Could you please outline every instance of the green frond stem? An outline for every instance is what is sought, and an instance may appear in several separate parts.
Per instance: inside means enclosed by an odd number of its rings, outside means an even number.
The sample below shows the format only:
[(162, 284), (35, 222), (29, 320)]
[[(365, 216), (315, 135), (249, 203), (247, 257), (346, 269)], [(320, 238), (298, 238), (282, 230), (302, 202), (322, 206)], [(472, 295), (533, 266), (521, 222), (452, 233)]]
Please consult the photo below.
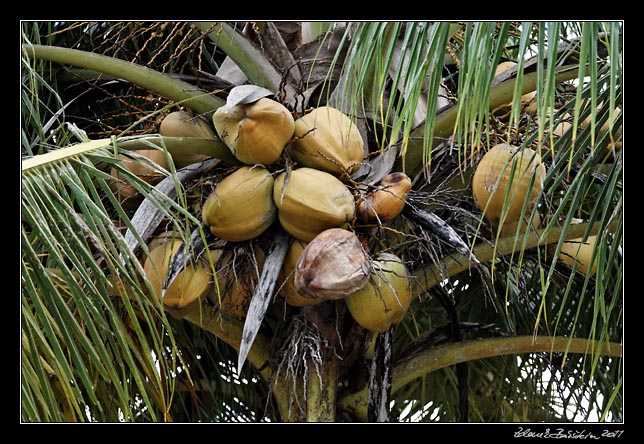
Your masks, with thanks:
[(94, 140), (80, 143), (22, 160), (22, 173), (33, 170), (47, 164), (89, 153), (97, 149), (115, 145), (122, 149), (131, 151), (149, 149), (153, 146), (165, 146), (171, 155), (175, 153), (188, 154), (201, 154), (222, 160), (228, 163), (239, 164), (239, 162), (221, 140), (202, 139), (181, 137), (169, 137), (157, 135), (147, 135), (143, 136), (132, 136), (120, 138)]
[[(405, 158), (399, 158), (393, 169), (400, 171), (405, 171), (409, 175), (413, 175), (418, 172), (423, 164), (423, 136), (425, 132), (425, 124), (412, 131), (410, 136)], [(454, 105), (437, 115), (434, 120), (433, 147), (446, 140), (453, 135), (458, 116), (458, 106)], [(511, 103), (513, 99), (516, 80), (512, 79), (501, 83), (491, 88), (489, 96), (489, 109), (492, 110), (506, 103)], [(557, 70), (554, 82), (559, 83), (577, 78), (579, 68), (573, 67), (564, 67)], [(537, 73), (524, 74), (522, 81), (522, 95), (537, 90)]]
[(312, 361), (307, 366), (307, 391), (306, 395), (307, 405), (307, 422), (335, 422), (337, 382), (337, 358), (334, 353), (327, 350), (324, 357), (324, 361), (319, 369)]
[[(528, 249), (549, 244), (558, 243), (562, 234), (562, 229), (555, 227), (549, 229), (541, 229), (535, 230), (526, 235), (523, 244), (517, 243), (514, 234), (497, 240), (496, 245), (482, 244), (475, 246), (472, 250), (473, 255), (482, 263), (488, 262), (498, 255), (505, 255), (513, 253), (517, 248)], [(431, 288), (446, 279), (471, 267), (474, 263), (465, 255), (461, 253), (455, 253), (444, 259), (440, 266), (432, 264), (415, 271), (415, 277), (412, 283), (414, 297), (418, 297)], [(569, 226), (566, 232), (566, 239), (573, 239), (582, 237), (588, 229), (588, 235), (595, 235), (601, 228), (614, 233), (620, 221), (614, 221), (602, 228), (602, 222), (597, 222), (589, 228), (587, 223), (574, 224)]]
[[(575, 338), (540, 336), (519, 336), (515, 337), (490, 338), (454, 343), (429, 349), (409, 360), (398, 363), (393, 370), (392, 393), (400, 389), (412, 381), (439, 369), (465, 362), (505, 355), (542, 352), (549, 353), (556, 353), (563, 352), (581, 354), (587, 353), (591, 350), (595, 353), (615, 357), (622, 357), (622, 345), (618, 343), (605, 343), (600, 347), (597, 342), (582, 338)], [(368, 391), (366, 387), (359, 391), (343, 398), (338, 402), (341, 408), (351, 412), (358, 420), (367, 421)]]
[(80, 50), (53, 46), (22, 44), (22, 52), (26, 57), (81, 67), (104, 73), (127, 81), (179, 103), (198, 113), (209, 115), (224, 104), (223, 100), (186, 82), (177, 79), (165, 74), (143, 66), (115, 58)]
[[(192, 23), (210, 38), (222, 51), (226, 53), (244, 73), (250, 82), (255, 85), (267, 88), (278, 95), (282, 81), (282, 77), (259, 49), (256, 48), (250, 41), (240, 34), (230, 25), (224, 22), (204, 22), (201, 21)], [(294, 99), (295, 95), (293, 90), (288, 83), (285, 87), (288, 98)]]

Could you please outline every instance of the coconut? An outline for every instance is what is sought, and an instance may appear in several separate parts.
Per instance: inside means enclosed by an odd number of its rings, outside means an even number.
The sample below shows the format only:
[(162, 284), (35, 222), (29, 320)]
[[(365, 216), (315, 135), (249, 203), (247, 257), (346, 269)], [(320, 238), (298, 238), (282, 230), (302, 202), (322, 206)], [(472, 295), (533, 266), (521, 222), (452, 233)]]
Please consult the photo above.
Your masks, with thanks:
[[(502, 237), (507, 236), (514, 236), (524, 234), (528, 228), (528, 224), (527, 219), (530, 217), (527, 215), (522, 219), (520, 219), (514, 222), (505, 223), (501, 228), (500, 234)], [(536, 213), (533, 218), (531, 225), (533, 229), (538, 229), (541, 223), (541, 219), (539, 213)]]
[(296, 264), (307, 244), (295, 238), (288, 249), (278, 280), (279, 295), (285, 298), (287, 304), (297, 307), (316, 305), (324, 301), (323, 299), (306, 297), (298, 293), (295, 287), (294, 278)]
[(576, 270), (581, 273), (590, 277), (595, 275), (597, 268), (597, 258), (595, 258), (591, 268), (591, 262), (594, 249), (596, 244), (597, 236), (590, 236), (584, 241), (580, 238), (579, 238), (564, 242), (561, 247), (558, 257), (561, 261), (571, 268), (572, 268), (576, 265)]
[(344, 298), (349, 311), (356, 322), (366, 329), (375, 332), (386, 332), (392, 325), (401, 321), (406, 313), (411, 303), (412, 295), (408, 270), (400, 258), (390, 253), (381, 253), (373, 260), (373, 267), (374, 271), (368, 283), (362, 288)]
[(530, 148), (520, 149), (514, 146), (506, 144), (498, 144), (490, 149), (480, 160), (472, 179), (472, 191), (475, 202), (484, 215), (496, 227), (506, 209), (504, 223), (511, 223), (516, 221), (520, 218), (524, 203), (527, 198), (528, 204), (527, 212), (531, 210), (536, 202), (546, 176), (546, 171), (538, 154)]
[(331, 173), (337, 177), (343, 178), (355, 171), (359, 168), (364, 156), (364, 142), (356, 125), (347, 115), (335, 108), (324, 106), (315, 109), (295, 121), (295, 140), (287, 149), (290, 155), (300, 166), (313, 168)]
[(233, 106), (225, 105), (217, 109), (213, 115), (213, 121), (215, 128), (221, 139), (228, 147), (236, 158), (245, 164), (252, 165), (256, 164), (269, 165), (277, 161), (280, 157), (286, 145), (293, 137), (295, 124), (293, 117), (287, 108), (278, 102), (265, 96), (254, 102), (238, 104)]
[[(205, 119), (186, 111), (174, 111), (164, 117), (159, 128), (159, 134), (168, 137), (180, 137), (215, 140), (216, 136), (212, 125)], [(199, 162), (208, 157), (201, 154), (174, 152), (172, 156), (175, 165), (180, 168), (184, 166)]]
[(410, 178), (405, 173), (399, 172), (394, 172), (389, 174), (383, 179), (375, 191), (370, 192), (359, 200), (356, 213), (358, 220), (363, 223), (387, 222), (396, 218), (402, 211), (406, 203), (407, 196), (411, 190), (412, 183)]
[(202, 221), (208, 226), (213, 234), (222, 239), (235, 242), (249, 240), (258, 236), (266, 230), (273, 222), (277, 213), (277, 209), (273, 201), (273, 189), (274, 181), (272, 175), (266, 168), (258, 167), (242, 166), (220, 181), (215, 189), (207, 199), (202, 208)]
[(326, 172), (310, 168), (298, 168), (289, 172), (285, 172), (276, 177), (273, 189), (273, 198), (278, 210), (278, 218), (283, 228), (290, 234), (301, 241), (308, 242), (324, 230), (331, 228), (348, 228), (355, 217), (355, 205), (354, 198), (350, 190), (336, 177)]
[[(163, 297), (164, 308), (174, 317), (180, 318), (199, 307), (201, 302), (206, 298), (211, 286), (210, 278), (205, 265), (200, 261), (196, 261), (187, 265), (176, 277), (167, 289)], [(158, 244), (151, 249), (144, 263), (144, 271), (156, 296), (160, 298), (163, 285), (167, 277), (172, 260), (183, 243), (179, 238), (170, 239), (166, 242)]]
[[(533, 115), (536, 111), (536, 103), (535, 99), (536, 95), (536, 91), (528, 92), (521, 96), (521, 104), (524, 112), (528, 114)], [(502, 73), (508, 70), (517, 66), (517, 63), (512, 61), (501, 62), (496, 68), (495, 73), (495, 78), (499, 76)]]
[[(165, 152), (160, 150), (151, 149), (149, 150), (139, 150), (135, 153), (145, 159), (137, 159), (119, 153), (118, 157), (121, 161), (121, 165), (137, 177), (150, 184), (157, 184), (164, 176), (157, 166), (167, 170), (168, 164)], [(109, 182), (110, 188), (117, 197), (117, 198), (126, 209), (134, 209), (140, 204), (142, 197), (137, 189), (126, 176), (115, 168), (109, 170), (112, 177)]]
[(370, 273), (370, 259), (357, 236), (348, 230), (337, 228), (332, 228), (322, 232), (313, 239), (303, 250), (296, 264), (294, 275), (294, 285), (297, 292), (301, 295), (312, 299), (329, 300), (341, 299), (363, 287), (367, 283)]

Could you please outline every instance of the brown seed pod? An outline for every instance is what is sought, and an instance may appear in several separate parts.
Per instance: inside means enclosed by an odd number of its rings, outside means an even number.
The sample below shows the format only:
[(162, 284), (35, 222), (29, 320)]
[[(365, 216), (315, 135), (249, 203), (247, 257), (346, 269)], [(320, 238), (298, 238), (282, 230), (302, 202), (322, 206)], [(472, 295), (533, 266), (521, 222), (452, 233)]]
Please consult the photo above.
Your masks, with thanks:
[(325, 300), (334, 300), (341, 299), (363, 287), (368, 281), (370, 273), (370, 259), (357, 236), (352, 232), (344, 229), (336, 228), (323, 231), (310, 242), (302, 252), (295, 267), (294, 284), (296, 291), (301, 295), (309, 298)]
[(347, 296), (344, 300), (353, 318), (365, 329), (376, 332), (384, 332), (392, 325), (401, 321), (406, 313), (411, 303), (412, 295), (408, 271), (401, 259), (391, 253), (381, 253), (374, 259), (373, 264), (374, 271), (370, 280), (363, 288)]
[(402, 212), (412, 185), (411, 179), (404, 172), (394, 172), (389, 174), (383, 179), (377, 189), (360, 198), (357, 206), (356, 215), (359, 221), (363, 223), (376, 223), (379, 221), (383, 223), (393, 220)]

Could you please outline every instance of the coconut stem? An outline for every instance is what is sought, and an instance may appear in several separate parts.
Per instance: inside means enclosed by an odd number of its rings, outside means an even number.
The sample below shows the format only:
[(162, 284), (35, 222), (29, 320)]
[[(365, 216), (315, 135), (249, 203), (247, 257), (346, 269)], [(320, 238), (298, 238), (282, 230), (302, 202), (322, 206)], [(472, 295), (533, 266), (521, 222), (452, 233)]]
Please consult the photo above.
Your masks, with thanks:
[[(192, 24), (206, 34), (222, 51), (228, 55), (247, 77), (252, 84), (264, 87), (270, 90), (275, 94), (279, 94), (279, 90), (282, 82), (282, 77), (260, 50), (254, 46), (251, 42), (238, 32), (230, 25), (224, 22), (205, 22), (199, 21)], [(286, 90), (286, 97), (292, 100), (296, 97), (293, 87), (287, 83), (284, 87)]]
[(224, 104), (222, 100), (188, 83), (144, 66), (111, 57), (80, 50), (61, 47), (42, 45), (22, 44), (22, 53), (27, 57), (44, 60), (86, 68), (104, 73), (127, 81), (168, 98), (176, 102), (181, 102), (185, 106), (199, 113), (209, 114)]
[[(588, 353), (601, 354), (616, 357), (622, 357), (622, 346), (618, 343), (604, 343), (602, 348), (598, 341), (579, 338), (554, 337), (542, 336), (519, 336), (510, 338), (504, 337), (472, 340), (429, 349), (411, 359), (398, 363), (393, 370), (393, 378), (392, 393), (400, 389), (410, 382), (433, 371), (460, 363), (492, 357), (513, 354), (542, 352), (549, 353), (565, 352), (570, 353)], [(353, 413), (356, 418), (361, 421), (367, 421), (368, 391), (366, 387), (358, 392), (342, 398), (339, 403), (342, 408)]]
[(307, 375), (306, 379), (307, 387), (306, 397), (307, 407), (307, 422), (335, 422), (337, 382), (338, 360), (335, 348), (339, 341), (338, 332), (338, 315), (336, 303), (328, 302), (317, 305), (305, 307), (303, 312), (307, 321), (311, 323), (324, 340), (319, 341), (320, 350), (315, 359), (309, 357), (306, 368)]
[[(527, 234), (523, 244), (518, 244), (514, 235), (507, 236), (497, 240), (496, 245), (482, 244), (472, 248), (472, 253), (481, 263), (485, 263), (497, 256), (511, 254), (518, 248), (527, 249), (559, 242), (564, 229), (557, 227), (534, 230)], [(416, 270), (412, 283), (413, 297), (418, 297), (437, 284), (445, 279), (469, 268), (475, 264), (470, 257), (461, 253), (454, 253), (439, 264), (432, 264)], [(565, 234), (566, 239), (581, 238), (588, 229), (588, 235), (596, 235), (601, 228), (613, 233), (620, 221), (614, 221), (603, 228), (601, 222), (597, 222), (589, 228), (587, 223), (576, 224), (569, 226)]]

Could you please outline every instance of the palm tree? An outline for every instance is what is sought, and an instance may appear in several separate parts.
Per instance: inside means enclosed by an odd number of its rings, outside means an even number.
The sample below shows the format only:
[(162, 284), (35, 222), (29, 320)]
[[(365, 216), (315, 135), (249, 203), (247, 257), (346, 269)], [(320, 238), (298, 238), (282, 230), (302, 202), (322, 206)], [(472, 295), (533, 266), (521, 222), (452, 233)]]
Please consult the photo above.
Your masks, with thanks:
[[(73, 421), (178, 421), (336, 421), (510, 422), (623, 421), (622, 98), (622, 24), (617, 22), (233, 22), (23, 22), (21, 69), (21, 345), (21, 419), (26, 422)], [(185, 110), (212, 123), (212, 116), (243, 83), (285, 105), (296, 118), (317, 107), (333, 106), (352, 118), (366, 143), (363, 165), (352, 177), (356, 190), (374, 186), (391, 171), (404, 172), (414, 183), (403, 213), (389, 223), (351, 226), (371, 252), (386, 251), (401, 257), (409, 270), (413, 301), (401, 321), (379, 333), (356, 324), (342, 299), (303, 307), (286, 304), (276, 279), (284, 257), (280, 245), (290, 241), (277, 223), (256, 239), (223, 245), (256, 265), (255, 244), (269, 252), (258, 284), (247, 317), (230, 315), (207, 298), (190, 313), (168, 312), (143, 270), (153, 236), (170, 231), (185, 243), (184, 257), (194, 257), (217, 241), (201, 221), (201, 208), (216, 184), (240, 164), (220, 139), (160, 136), (159, 123), (172, 111)], [(502, 225), (488, 222), (472, 196), (472, 177), (483, 155), (500, 142), (537, 152), (547, 172), (535, 202), (521, 202), (522, 214), (534, 227), (524, 232), (502, 232)], [(593, 275), (564, 255), (567, 241), (592, 238)], [(139, 200), (125, 201), (113, 188), (111, 170), (120, 173), (137, 189)], [(155, 170), (156, 182), (133, 175), (125, 166), (123, 155)], [(185, 165), (175, 161), (181, 153), (202, 155), (201, 161)], [(156, 150), (168, 164), (138, 155), (142, 150)], [(284, 157), (270, 171), (275, 174), (290, 166)], [(509, 60), (516, 63), (498, 74), (496, 66)]]

